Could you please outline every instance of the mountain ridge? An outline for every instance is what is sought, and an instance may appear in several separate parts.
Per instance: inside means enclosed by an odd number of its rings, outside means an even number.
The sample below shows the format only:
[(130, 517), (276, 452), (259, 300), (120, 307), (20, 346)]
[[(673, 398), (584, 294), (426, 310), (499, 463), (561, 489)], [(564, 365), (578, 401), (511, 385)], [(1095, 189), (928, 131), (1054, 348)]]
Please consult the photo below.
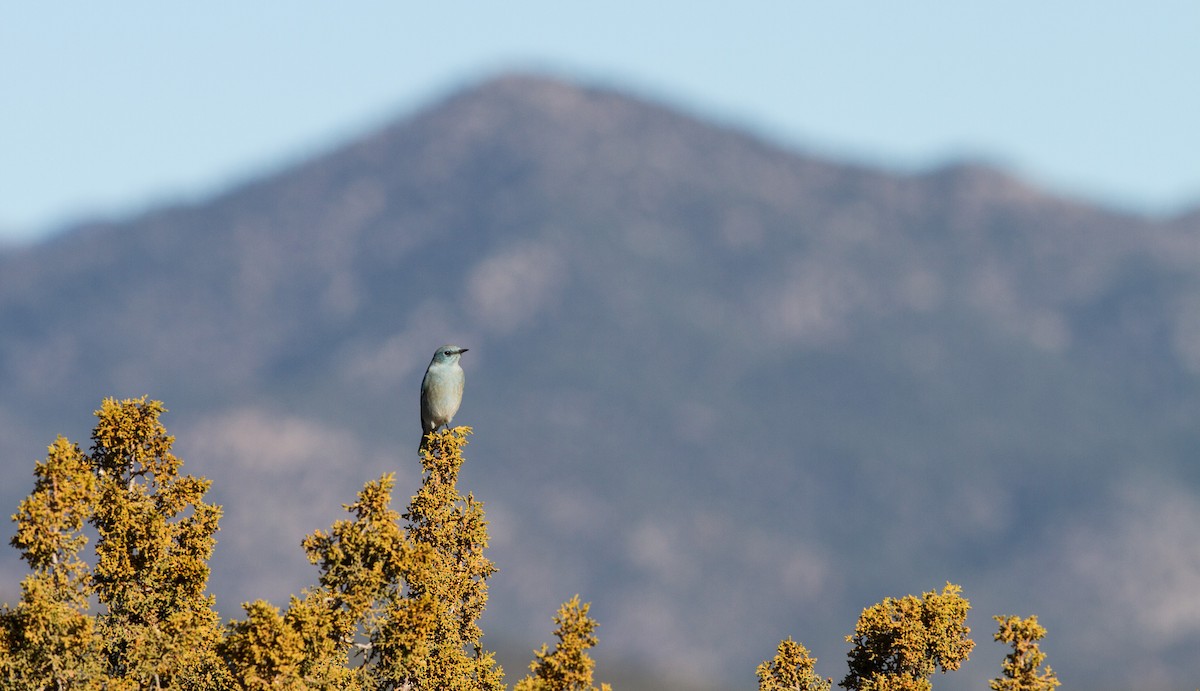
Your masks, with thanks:
[(226, 196), (275, 178), (351, 149), (370, 148), (370, 144), (424, 116), (439, 113), (441, 108), (467, 95), (478, 96), (483, 92), (504, 93), (524, 93), (527, 98), (535, 99), (534, 91), (548, 94), (573, 92), (596, 95), (616, 95), (732, 135), (756, 142), (767, 148), (819, 162), (827, 162), (839, 167), (862, 169), (900, 178), (936, 177), (948, 174), (953, 177), (960, 173), (977, 173), (1004, 185), (1018, 187), (1039, 196), (1081, 206), (1103, 208), (1105, 212), (1151, 221), (1185, 220), (1200, 213), (1200, 207), (1186, 208), (1162, 218), (1115, 206), (1103, 207), (1103, 200), (1066, 193), (1046, 191), (997, 165), (975, 157), (952, 157), (909, 172), (890, 170), (878, 165), (811, 153), (802, 146), (781, 144), (769, 135), (753, 131), (737, 122), (714, 123), (684, 107), (643, 94), (629, 95), (618, 86), (587, 84), (576, 85), (538, 72), (504, 72), (466, 83), (447, 93), (439, 93), (421, 106), (407, 111), (385, 123), (369, 126), (365, 133), (321, 146), (302, 156), (259, 168), (256, 172), (214, 190), (173, 199), (169, 197), (142, 209), (81, 216), (77, 220), (60, 223), (40, 240), (14, 242), (0, 249), (16, 250), (50, 241), (57, 237), (102, 227), (135, 223), (143, 217), (168, 210), (190, 208), (216, 203)]

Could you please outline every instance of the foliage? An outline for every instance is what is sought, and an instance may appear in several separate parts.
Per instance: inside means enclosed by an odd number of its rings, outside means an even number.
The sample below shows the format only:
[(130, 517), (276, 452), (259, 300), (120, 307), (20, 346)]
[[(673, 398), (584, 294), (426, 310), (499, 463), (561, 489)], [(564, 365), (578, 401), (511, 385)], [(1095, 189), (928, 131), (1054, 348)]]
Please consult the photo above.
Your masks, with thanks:
[(142, 399), (122, 401), (106, 399), (97, 413), (91, 458), (97, 477), (97, 496), (91, 522), (97, 531), (96, 565), (92, 575), (93, 591), (108, 612), (96, 622), (109, 677), (140, 688), (183, 687), (210, 689), (230, 683), (215, 649), (222, 633), (213, 597), (205, 593), (221, 508), (202, 501), (211, 481), (179, 474), (182, 461), (170, 452), (174, 440), (158, 420), (164, 409), (160, 402)]
[[(243, 605), (247, 617), (244, 621), (231, 623), (226, 636), (219, 646), (219, 650), (242, 688), (252, 691), (282, 688), (297, 688), (303, 686), (306, 654), (302, 632), (295, 624), (281, 616), (277, 608), (262, 600)], [(329, 681), (327, 676), (322, 681)]]
[(849, 656), (849, 673), (840, 684), (843, 688), (860, 691), (928, 691), (931, 687), (930, 676), (939, 667), (943, 672), (958, 669), (973, 648), (975, 643), (967, 637), (971, 630), (964, 624), (970, 605), (960, 594), (961, 587), (947, 583), (942, 592), (927, 592), (920, 598), (910, 595), (899, 599), (887, 598), (863, 611), (852, 636), (845, 639), (854, 644)]
[(90, 460), (73, 444), (60, 436), (49, 448), (46, 460), (36, 463), (34, 491), (20, 503), (16, 516), (17, 533), (10, 543), (20, 551), (33, 572), (21, 582), (22, 596), (16, 608), (0, 610), (0, 676), (6, 689), (34, 689), (50, 683), (61, 689), (70, 686), (83, 688), (102, 673), (94, 618), (88, 614), (88, 598), (92, 592), (90, 571), (78, 554), (87, 541), (82, 532), (96, 495), (96, 483)]
[[(22, 597), (16, 608), (2, 611), (5, 655), (0, 667), (10, 688), (150, 688), (217, 689), (229, 686), (230, 679), (215, 650), (221, 631), (212, 597), (204, 594), (220, 509), (203, 501), (209, 482), (178, 473), (181, 463), (171, 452), (173, 441), (159, 422), (163, 404), (143, 398), (119, 402), (107, 398), (97, 412), (90, 456), (60, 436), (50, 447), (46, 460), (35, 465), (35, 488), (13, 517), (19, 527), (13, 541), (33, 571), (22, 583)], [(85, 521), (96, 530), (96, 565), (90, 570), (78, 555), (87, 540), (82, 531)], [(91, 597), (105, 609), (98, 617), (87, 613)]]
[[(183, 462), (170, 451), (174, 440), (160, 423), (163, 404), (145, 399), (105, 400), (98, 412), (89, 455), (62, 437), (49, 447), (47, 459), (36, 464), (34, 489), (14, 516), (18, 531), (12, 541), (33, 571), (22, 583), (22, 598), (16, 607), (0, 609), (0, 686), (7, 689), (345, 689), (430, 689), (500, 691), (503, 672), (483, 646), (477, 621), (487, 603), (487, 580), (497, 569), (483, 554), (489, 541), (482, 503), (458, 493), (456, 484), (469, 428), (461, 427), (435, 434), (421, 455), (423, 483), (403, 516), (391, 509), (392, 474), (367, 483), (347, 510), (352, 516), (305, 538), (302, 547), (320, 571), (317, 585), (292, 598), (285, 612), (262, 600), (243, 605), (245, 617), (222, 628), (206, 588), (221, 508), (204, 502), (210, 481), (179, 473)], [(94, 568), (80, 557), (89, 523), (96, 536)]]
[[(575, 595), (572, 599), (563, 604), (554, 618), (557, 627), (554, 633), (559, 640), (552, 652), (545, 643), (535, 653), (535, 659), (530, 665), (530, 673), (514, 686), (514, 691), (596, 691), (593, 682), (594, 661), (586, 651), (596, 645), (597, 639), (593, 632), (598, 624), (589, 615), (590, 603), (581, 604), (579, 596)], [(611, 691), (609, 684), (601, 684), (599, 691)]]
[[(299, 631), (308, 648), (307, 659), (324, 661), (304, 677), (353, 688), (458, 689), (502, 690), (502, 672), (491, 653), (481, 649), (482, 632), (477, 623), (487, 601), (486, 579), (497, 570), (483, 554), (489, 540), (481, 502), (458, 493), (456, 483), (469, 428), (460, 427), (431, 435), (429, 444), (420, 450), (425, 480), (402, 517), (390, 508), (393, 477), (390, 473), (364, 487), (356, 502), (346, 507), (354, 519), (337, 521), (328, 532), (316, 531), (302, 543), (310, 560), (321, 568), (320, 586), (293, 601), (286, 618), (305, 625)], [(352, 674), (344, 675), (350, 656), (358, 658)], [(407, 520), (407, 528), (400, 528), (399, 518)]]
[[(488, 580), (498, 569), (484, 554), (489, 538), (482, 503), (456, 489), (469, 427), (432, 432), (421, 449), (422, 483), (403, 515), (391, 508), (394, 474), (367, 483), (346, 510), (351, 516), (306, 537), (301, 545), (319, 573), (316, 585), (291, 598), (285, 611), (261, 600), (243, 605), (245, 617), (221, 626), (206, 588), (221, 508), (203, 501), (211, 482), (181, 473), (182, 461), (171, 453), (174, 440), (159, 421), (164, 406), (144, 398), (119, 401), (107, 398), (98, 411), (89, 454), (60, 436), (34, 468), (34, 488), (13, 517), (18, 529), (11, 542), (29, 566), (16, 607), (0, 607), (0, 688), (19, 690), (119, 691), (136, 689), (223, 690), (307, 689), (437, 691), (502, 691), (503, 672), (492, 653), (483, 649), (478, 621), (488, 601)], [(933, 672), (957, 669), (975, 646), (965, 622), (970, 605), (949, 582), (942, 591), (885, 600), (864, 610), (852, 635), (848, 674), (839, 685), (853, 691), (929, 691)], [(557, 610), (554, 649), (543, 644), (514, 691), (612, 691), (607, 684), (593, 687), (595, 622), (577, 594)], [(1011, 644), (1001, 678), (990, 681), (993, 691), (1053, 691), (1059, 683), (1036, 643), (1046, 634), (1035, 618), (1000, 617), (995, 640)], [(775, 657), (757, 667), (760, 691), (829, 691), (833, 681), (816, 676), (810, 651), (790, 638), (780, 642)], [(96, 537), (94, 567), (82, 558), (89, 525)]]
[(403, 599), (391, 603), (387, 619), (400, 625), (385, 627), (380, 636), (380, 652), (389, 656), (390, 678), (411, 682), (413, 689), (486, 689), (503, 689), (503, 674), (492, 653), (481, 649), (482, 632), (476, 622), (487, 604), (487, 579), (498, 570), (483, 554), (489, 541), (482, 503), (469, 494), (461, 496), (456, 487), (457, 476), (463, 462), (462, 449), (471, 428), (459, 427), (426, 437), (427, 443), (420, 451), (425, 480), (403, 516), (408, 522), (408, 537), (417, 553), (405, 575), (409, 587)]
[(1009, 643), (1012, 647), (1012, 652), (1007, 655), (1003, 664), (1003, 677), (991, 680), (988, 685), (995, 691), (1052, 691), (1061, 684), (1048, 665), (1043, 672), (1039, 670), (1046, 657), (1037, 644), (1046, 634), (1045, 628), (1039, 625), (1035, 615), (1025, 619), (1014, 616), (994, 616), (999, 625), (994, 641)]
[(816, 660), (802, 644), (790, 638), (781, 641), (773, 660), (764, 662), (757, 667), (759, 691), (829, 691), (832, 685), (832, 679), (823, 679), (814, 672)]

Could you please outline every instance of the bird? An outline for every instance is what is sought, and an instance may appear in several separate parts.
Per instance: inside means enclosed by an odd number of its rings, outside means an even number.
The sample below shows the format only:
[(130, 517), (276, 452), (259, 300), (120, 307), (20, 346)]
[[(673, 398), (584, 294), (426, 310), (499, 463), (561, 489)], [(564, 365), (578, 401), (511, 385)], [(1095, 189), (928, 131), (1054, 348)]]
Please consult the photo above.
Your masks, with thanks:
[(461, 403), (465, 379), (464, 373), (459, 363), (461, 355), (469, 350), (452, 344), (440, 346), (435, 352), (422, 381), (420, 398), (422, 437), (419, 448), (424, 448), (426, 436), (441, 427), (448, 428)]

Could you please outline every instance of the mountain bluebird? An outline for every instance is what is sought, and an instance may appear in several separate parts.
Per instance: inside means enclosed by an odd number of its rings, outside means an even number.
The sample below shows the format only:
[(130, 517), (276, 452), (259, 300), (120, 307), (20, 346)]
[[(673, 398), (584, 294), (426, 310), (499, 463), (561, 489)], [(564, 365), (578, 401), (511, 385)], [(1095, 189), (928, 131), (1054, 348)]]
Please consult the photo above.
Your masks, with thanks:
[(425, 436), (443, 426), (448, 428), (461, 403), (465, 379), (463, 371), (459, 364), (461, 354), (469, 350), (453, 345), (443, 345), (435, 352), (422, 381), (420, 402), (421, 410), (422, 440), (420, 446), (425, 447)]

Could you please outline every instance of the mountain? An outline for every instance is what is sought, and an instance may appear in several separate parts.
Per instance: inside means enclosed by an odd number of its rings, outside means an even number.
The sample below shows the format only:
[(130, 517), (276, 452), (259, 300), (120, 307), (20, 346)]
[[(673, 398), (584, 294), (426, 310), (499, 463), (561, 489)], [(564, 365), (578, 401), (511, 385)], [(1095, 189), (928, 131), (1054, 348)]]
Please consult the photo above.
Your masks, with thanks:
[[(1006, 651), (991, 640), (992, 614), (1040, 615), (1051, 666), (1072, 686), (1170, 688), (1200, 678), (1200, 365), (1200, 214), (1157, 221), (1054, 196), (986, 166), (963, 163), (909, 176), (817, 158), (620, 93), (522, 74), (487, 80), (333, 151), (196, 204), (167, 207), (129, 220), (83, 223), (34, 246), (0, 249), (0, 498), (11, 513), (31, 485), (32, 463), (59, 432), (84, 444), (101, 398), (148, 394), (163, 401), (187, 471), (214, 479), (213, 499), (225, 506), (211, 586), (226, 617), (257, 596), (281, 602), (316, 578), (298, 546), (303, 535), (333, 522), (364, 481), (395, 470), (401, 507), (418, 484), (418, 386), (432, 350), (444, 341), (464, 344), (467, 392), (456, 422), (475, 428), (461, 485), (486, 503), (497, 565), (484, 630), (532, 645), (549, 637), (556, 605), (578, 591), (601, 623), (599, 653), (695, 680), (751, 689), (755, 666), (791, 635), (816, 652), (818, 673), (840, 680), (853, 624), (862, 608), (884, 598), (962, 584), (978, 649), (962, 671), (937, 679), (938, 688), (983, 688)], [(0, 562), (0, 598), (15, 600), (23, 566), (9, 549)]]

